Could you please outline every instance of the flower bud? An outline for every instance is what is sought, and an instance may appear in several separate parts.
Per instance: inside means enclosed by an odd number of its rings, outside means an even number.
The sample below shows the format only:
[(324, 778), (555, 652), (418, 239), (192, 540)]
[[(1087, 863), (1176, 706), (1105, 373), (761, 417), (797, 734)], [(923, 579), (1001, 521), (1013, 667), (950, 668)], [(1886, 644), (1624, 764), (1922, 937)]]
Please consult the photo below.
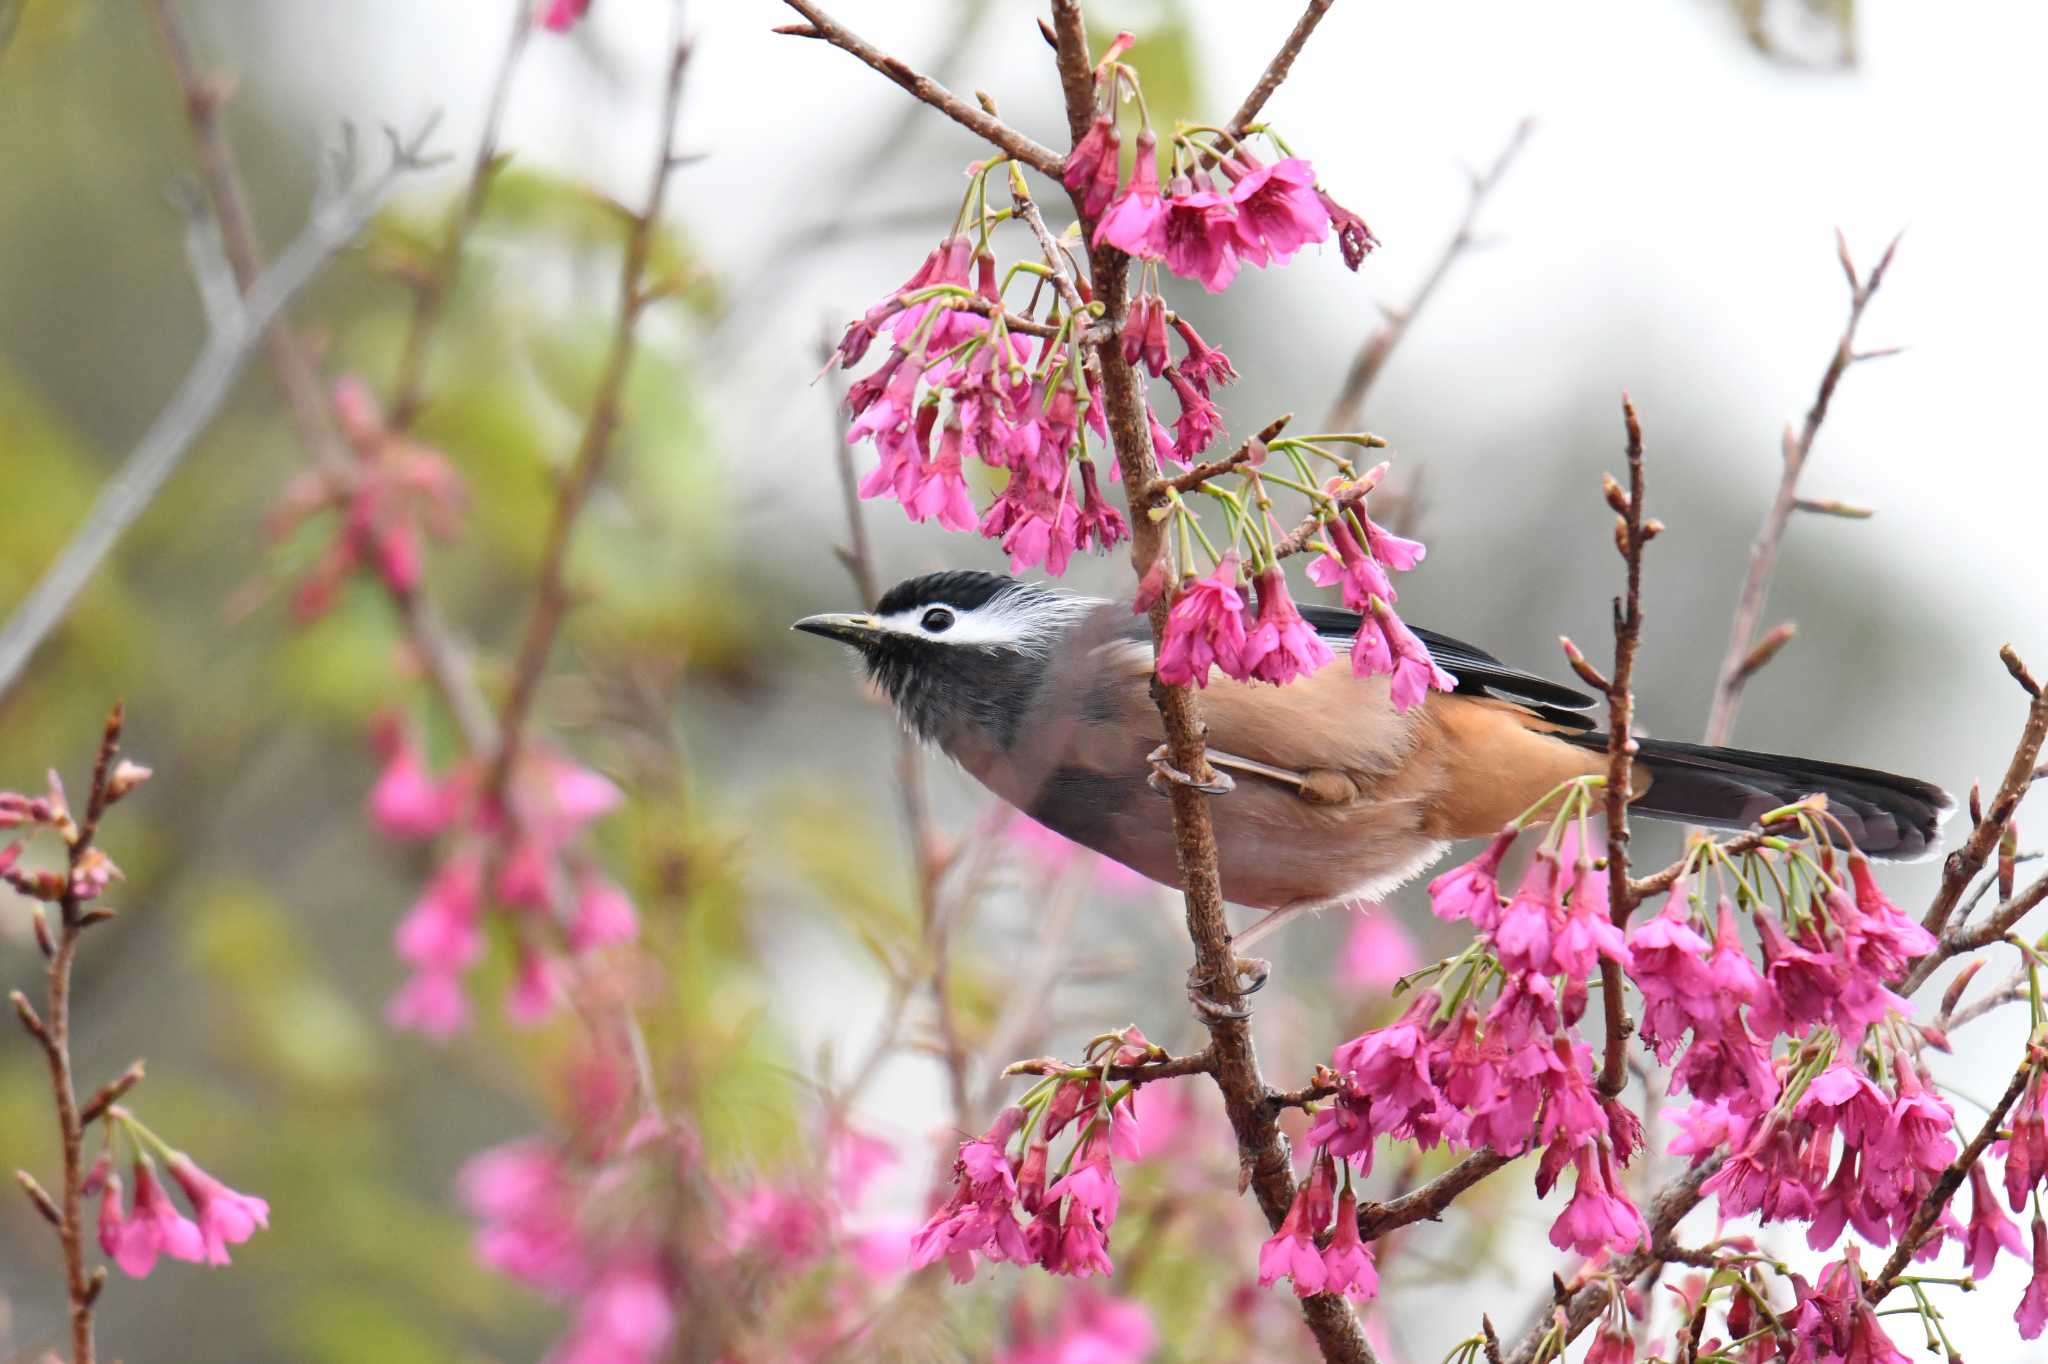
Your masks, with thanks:
[(125, 797), (149, 779), (154, 772), (151, 768), (123, 759), (116, 766), (108, 779), (105, 791), (106, 803), (111, 804)]

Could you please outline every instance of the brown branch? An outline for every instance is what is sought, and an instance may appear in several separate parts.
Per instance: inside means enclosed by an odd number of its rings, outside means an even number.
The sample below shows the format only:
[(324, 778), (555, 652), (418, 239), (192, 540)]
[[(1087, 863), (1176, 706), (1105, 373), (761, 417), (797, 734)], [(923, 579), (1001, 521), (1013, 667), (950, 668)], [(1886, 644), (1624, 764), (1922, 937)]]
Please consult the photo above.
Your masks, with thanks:
[[(2030, 697), (2025, 724), (1997, 793), (1974, 827), (1968, 841), (1945, 859), (1941, 884), (1922, 924), (1928, 931), (1941, 937), (1961, 896), (1996, 851), (2013, 816), (2032, 784), (2048, 732), (2048, 692), (2037, 684), (2010, 644), (2000, 649), (2001, 660)], [(1916, 987), (1932, 969), (1923, 965), (1909, 978)]]
[(1999, 1134), (2006, 1115), (2020, 1097), (2040, 1061), (2029, 1044), (2028, 1058), (2016, 1071), (2006, 1089), (1972, 1139), (1939, 1178), (1914, 1215), (1881, 1271), (1865, 1288), (1865, 1297), (1873, 1304), (1880, 1302), (1897, 1285), (1898, 1279), (1969, 1172)]
[(85, 1266), (87, 1234), (83, 1215), (84, 1133), (89, 1120), (78, 1102), (70, 1048), (70, 991), (79, 940), (86, 925), (83, 901), (78, 893), (79, 874), (92, 850), (99, 823), (109, 802), (108, 779), (118, 755), (124, 709), (117, 703), (106, 720), (94, 766), (85, 814), (70, 839), (62, 889), (57, 901), (59, 916), (55, 945), (47, 967), (45, 1008), (39, 1021), (21, 996), (15, 995), (17, 1011), (44, 1051), (58, 1123), (64, 1178), (54, 1220), (64, 1261), (74, 1364), (91, 1364), (94, 1358), (93, 1307), (99, 1288)]
[(1172, 476), (1157, 479), (1147, 491), (1147, 506), (1158, 506), (1166, 502), (1168, 492), (1186, 493), (1198, 488), (1212, 478), (1227, 475), (1255, 458), (1263, 458), (1266, 446), (1275, 439), (1291, 420), (1293, 414), (1287, 413), (1272, 421), (1256, 435), (1243, 442), (1237, 450), (1223, 459), (1204, 461)]
[(1717, 683), (1704, 738), (1706, 745), (1723, 745), (1731, 738), (1746, 676), (1742, 668), (1752, 651), (1767, 591), (1786, 529), (1798, 502), (1797, 485), (1841, 377), (1856, 360), (1854, 340), (1865, 309), (1880, 286), (1899, 241), (1895, 236), (1867, 278), (1860, 277), (1838, 232), (1838, 252), (1851, 289), (1851, 305), (1847, 321), (1800, 429), (1787, 428), (1783, 440), (1781, 473), (1778, 488), (1750, 554), (1749, 567), (1734, 614), (1727, 649), (1717, 675)]
[(808, 21), (816, 36), (851, 54), (911, 94), (987, 140), (1009, 156), (1057, 180), (1064, 169), (1064, 156), (1046, 147), (996, 117), (958, 97), (939, 82), (914, 70), (899, 58), (886, 54), (838, 23), (809, 0), (783, 0)]
[(1335, 509), (1318, 509), (1307, 515), (1295, 529), (1274, 542), (1273, 551), (1276, 560), (1288, 558), (1307, 549), (1316, 535), (1332, 516), (1358, 504), (1374, 489), (1375, 481), (1370, 479), (1361, 479), (1345, 486), (1334, 494)]
[(1216, 1061), (1213, 1049), (1196, 1053), (1129, 1064), (1113, 1064), (1109, 1066), (1073, 1065), (1053, 1057), (1035, 1058), (1013, 1062), (1004, 1068), (1003, 1075), (1034, 1075), (1044, 1077), (1084, 1073), (1101, 1077), (1113, 1082), (1129, 1082), (1140, 1085), (1161, 1080), (1214, 1073)]
[[(263, 274), (264, 260), (240, 174), (219, 118), (230, 83), (200, 73), (178, 19), (174, 0), (146, 0), (181, 92), (208, 203), (219, 229), (222, 249), (236, 288), (245, 300)], [(358, 475), (354, 459), (337, 431), (316, 368), (303, 342), (281, 315), (271, 320), (263, 335), (266, 355), (302, 444), (329, 485), (340, 493), (352, 487)], [(495, 742), (490, 710), (475, 682), (466, 649), (448, 634), (419, 588), (407, 592), (389, 589), (412, 651), (472, 750), (488, 751)]]
[(409, 431), (423, 408), (427, 352), (459, 270), (464, 245), (479, 216), (495, 176), (505, 162), (496, 143), (507, 106), (512, 75), (530, 35), (535, 7), (533, 0), (512, 0), (513, 26), (494, 77), (482, 133), (462, 196), (449, 220), (433, 264), (418, 286), (395, 381), (389, 425), (395, 432)]
[[(1196, 954), (1189, 981), (1209, 1033), (1216, 1081), (1236, 1137), (1240, 1168), (1270, 1226), (1278, 1227), (1296, 1193), (1289, 1145), (1270, 1106), (1241, 991), (1223, 903), (1214, 833), (1205, 796), (1187, 784), (1173, 783), (1170, 794), (1178, 873), (1184, 896), (1187, 929)], [(1096, 341), (1108, 422), (1121, 470), (1132, 529), (1132, 566), (1141, 580), (1161, 554), (1164, 527), (1144, 514), (1147, 492), (1158, 475), (1138, 376), (1114, 339)], [(1172, 766), (1202, 782), (1209, 779), (1202, 721), (1189, 688), (1162, 684), (1155, 678), (1152, 687)], [(1323, 1293), (1301, 1300), (1304, 1317), (1325, 1360), (1367, 1364), (1376, 1359), (1348, 1302), (1339, 1294)], [(1092, 81), (1083, 102), (1080, 82), (1069, 77), (1086, 64), (1085, 29), (1077, 0), (1056, 0), (1054, 18), (1070, 126), (1081, 127), (1092, 113)], [(1128, 257), (1113, 247), (1099, 244), (1090, 251), (1091, 290), (1111, 324), (1122, 325), (1128, 304)], [(1164, 633), (1168, 605), (1163, 596), (1149, 612), (1155, 646)], [(1073, 203), (1086, 240), (1093, 237), (1093, 226), (1078, 196)]]
[(1286, 79), (1295, 60), (1335, 0), (1310, 0), (1304, 12), (1230, 120), (1228, 128), (1233, 135), (1242, 136), (1257, 117), (1268, 100)]
[[(1641, 427), (1635, 409), (1625, 394), (1623, 400), (1629, 486), (1625, 493), (1610, 482), (1608, 496), (1617, 513), (1616, 539), (1626, 564), (1626, 595), (1613, 600), (1615, 659), (1607, 691), (1609, 716), (1608, 763), (1605, 793), (1610, 918), (1615, 927), (1624, 930), (1641, 899), (1629, 877), (1629, 841), (1628, 806), (1633, 793), (1631, 768), (1638, 745), (1632, 733), (1632, 675), (1642, 629), (1641, 588), (1643, 550), (1660, 528), (1657, 522), (1644, 520), (1645, 478)], [(1605, 958), (1600, 963), (1607, 1042), (1598, 1088), (1609, 1099), (1619, 1094), (1626, 1083), (1626, 1044), (1634, 1025), (1625, 1012), (1622, 974), (1617, 964)]]
[(675, 167), (674, 140), (676, 120), (691, 44), (686, 37), (676, 40), (668, 66), (656, 152), (644, 207), (632, 221), (621, 266), (618, 305), (610, 347), (577, 449), (557, 496), (531, 608), (516, 657), (512, 680), (498, 720), (498, 738), (484, 789), (493, 805), (503, 809), (506, 786), (521, 752), (523, 731), (559, 627), (570, 603), (566, 578), (567, 556), (575, 524), (607, 461), (620, 416), (621, 395), (635, 353), (638, 322), (651, 301), (642, 283), (671, 173)]
[(2048, 876), (2043, 876), (2032, 883), (2021, 893), (1998, 907), (1989, 918), (1978, 925), (1946, 936), (1944, 942), (1947, 956), (1952, 956), (1980, 949), (2005, 938), (2025, 915), (2048, 898)]
[(1331, 430), (1351, 430), (1363, 427), (1366, 399), (1394, 351), (1455, 265), (1476, 244), (1475, 230), (1482, 208), (1520, 153), (1534, 127), (1533, 119), (1525, 118), (1517, 124), (1507, 144), (1484, 172), (1471, 177), (1465, 210), (1456, 228), (1406, 306), (1387, 311), (1384, 323), (1363, 342), (1350, 363), (1324, 428)]
[(1451, 1203), (1471, 1188), (1515, 1159), (1485, 1148), (1472, 1153), (1425, 1185), (1388, 1202), (1362, 1204), (1357, 1211), (1361, 1238), (1371, 1241), (1417, 1221), (1438, 1219)]

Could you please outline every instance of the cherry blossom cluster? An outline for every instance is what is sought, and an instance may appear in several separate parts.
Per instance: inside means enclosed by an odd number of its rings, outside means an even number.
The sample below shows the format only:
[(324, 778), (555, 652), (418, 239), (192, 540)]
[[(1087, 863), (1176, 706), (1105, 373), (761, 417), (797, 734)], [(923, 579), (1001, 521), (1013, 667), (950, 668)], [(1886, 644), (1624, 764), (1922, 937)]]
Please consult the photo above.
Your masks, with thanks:
[[(172, 1149), (121, 1105), (111, 1105), (102, 1124), (106, 1143), (88, 1173), (82, 1189), (86, 1197), (99, 1199), (97, 1235), (101, 1250), (132, 1278), (146, 1277), (161, 1257), (216, 1266), (229, 1264), (228, 1246), (246, 1242), (257, 1229), (268, 1226), (269, 1207), (262, 1198), (236, 1192), (200, 1168), (185, 1153)], [(156, 1171), (159, 1159), (185, 1197), (193, 1216), (184, 1216), (169, 1196)], [(124, 1146), (131, 1150), (132, 1197), (125, 1206), (117, 1152)]]
[[(1372, 1253), (1362, 1240), (1350, 1164), (1339, 1165), (1327, 1144), (1316, 1149), (1308, 1178), (1299, 1183), (1295, 1198), (1274, 1235), (1261, 1245), (1258, 1261), (1258, 1281), (1267, 1288), (1285, 1276), (1298, 1296), (1307, 1297), (1323, 1291), (1370, 1299), (1378, 1294), (1378, 1277)], [(1332, 1201), (1341, 1168), (1342, 1191)]]
[(633, 1126), (615, 1146), (582, 1151), (535, 1137), (482, 1151), (464, 1166), (457, 1183), (464, 1202), (480, 1222), (473, 1246), (478, 1261), (547, 1297), (574, 1306), (569, 1330), (549, 1357), (563, 1364), (648, 1364), (666, 1357), (676, 1337), (676, 1282), (664, 1251), (661, 1228), (651, 1211), (664, 1175), (670, 1183), (695, 1170), (695, 1153), (686, 1133), (649, 1118)]
[[(609, 1047), (593, 1047), (579, 1055), (566, 1075), (568, 1122), (562, 1134), (513, 1140), (472, 1157), (457, 1177), (458, 1196), (478, 1221), (473, 1245), (478, 1261), (569, 1311), (565, 1334), (547, 1358), (560, 1364), (641, 1364), (671, 1358), (678, 1344), (692, 1339), (691, 1302), (711, 1311), (720, 1301), (747, 1301), (747, 1322), (720, 1321), (719, 1334), (745, 1343), (745, 1358), (795, 1363), (861, 1349), (883, 1303), (904, 1284), (911, 1267), (914, 1224), (874, 1208), (876, 1180), (898, 1159), (895, 1147), (832, 1116), (826, 1119), (815, 1169), (777, 1177), (750, 1166), (717, 1173), (687, 1119), (648, 1112), (636, 1105), (628, 1064)], [(1151, 1346), (1152, 1328), (1144, 1309), (1099, 1293), (1067, 1302), (1050, 1322), (1021, 1321), (1004, 1364), (1084, 1358), (1135, 1364)], [(1098, 1351), (1066, 1356), (1059, 1349)]]
[[(1665, 1114), (1677, 1129), (1670, 1153), (1721, 1164), (1702, 1185), (1726, 1224), (1744, 1218), (1802, 1223), (1812, 1250), (1833, 1248), (1847, 1228), (1879, 1248), (1899, 1244), (1958, 1154), (1955, 1112), (1933, 1089), (1921, 1052), (1946, 1040), (1911, 1021), (1911, 1007), (1889, 987), (1938, 944), (1878, 888), (1868, 863), (1816, 797), (1771, 814), (1800, 830), (1736, 857), (1706, 839), (1694, 842), (1660, 910), (1623, 931), (1612, 922), (1605, 862), (1584, 835), (1597, 777), (1570, 782), (1497, 836), (1477, 857), (1438, 876), (1428, 888), (1433, 912), (1478, 930), (1466, 952), (1421, 974), (1435, 978), (1395, 1022), (1343, 1043), (1332, 1056), (1333, 1095), (1309, 1129), (1318, 1163), (1335, 1156), (1368, 1171), (1380, 1136), (1512, 1156), (1539, 1149), (1538, 1196), (1571, 1167), (1575, 1194), (1550, 1228), (1553, 1245), (1599, 1260), (1644, 1246), (1647, 1228), (1617, 1176), (1643, 1142), (1638, 1119), (1597, 1087), (1593, 1052), (1577, 1034), (1593, 973), (1609, 962), (1640, 996), (1640, 1035), (1690, 1102)], [(1865, 1305), (1853, 1246), (1813, 1286), (1780, 1267), (1820, 1348), (1798, 1359), (1891, 1358), (1881, 1325)], [(1974, 1207), (1967, 1223), (1946, 1207), (1914, 1258), (1929, 1259), (1954, 1240), (1980, 1278), (2001, 1253), (2028, 1256), (2019, 1228), (2001, 1211), (1982, 1163), (1968, 1173)], [(2048, 1089), (2037, 1070), (2027, 1085), (2004, 1144), (2007, 1200), (2017, 1213), (2048, 1176)], [(1744, 1316), (1763, 1295), (1731, 1291), (1729, 1327), (1753, 1361), (1775, 1357), (1781, 1342)], [(2035, 1254), (2036, 1273), (2017, 1315), (2028, 1339), (2048, 1324), (2048, 1261)], [(1633, 1360), (1632, 1335), (1620, 1318), (1603, 1326), (1592, 1359)], [(1510, 893), (1500, 884), (1503, 866), (1522, 833), (1541, 830), (1526, 869)]]
[(316, 514), (332, 512), (335, 533), (293, 590), (290, 609), (302, 623), (317, 619), (331, 608), (350, 576), (372, 571), (392, 594), (406, 598), (419, 588), (425, 536), (450, 541), (459, 531), (466, 498), (461, 479), (444, 455), (430, 446), (388, 428), (369, 385), (351, 375), (333, 385), (331, 407), (335, 425), (355, 460), (344, 478), (324, 470), (307, 470), (288, 483), (268, 518), (265, 529), (272, 542), (283, 540)]
[[(989, 176), (1006, 168), (1022, 204), (1022, 170), (1002, 158), (970, 167), (968, 190), (951, 230), (917, 271), (848, 326), (834, 357), (849, 369), (886, 337), (887, 358), (849, 388), (850, 440), (872, 442), (880, 458), (859, 487), (862, 497), (894, 497), (912, 519), (999, 540), (1016, 573), (1035, 566), (1060, 576), (1079, 547), (1106, 550), (1130, 536), (1123, 513), (1104, 496), (1090, 436), (1108, 445), (1099, 368), (1089, 346), (1113, 343), (1129, 366), (1172, 391), (1176, 413), (1169, 427), (1146, 394), (1143, 410), (1160, 463), (1190, 469), (1224, 433), (1214, 391), (1238, 377), (1231, 361), (1170, 307), (1160, 288), (1160, 269), (1221, 291), (1243, 264), (1278, 265), (1335, 231), (1353, 269), (1374, 242), (1361, 220), (1334, 202), (1270, 129), (1258, 129), (1282, 155), (1268, 163), (1243, 138), (1217, 127), (1178, 128), (1170, 139), (1170, 180), (1161, 193), (1158, 146), (1121, 38), (1096, 69), (1098, 117), (1066, 160), (1064, 181), (1093, 225), (1093, 239), (1139, 261), (1137, 293), (1122, 319), (1104, 318), (1085, 281), (1060, 258), (999, 266), (991, 244), (995, 229), (1018, 211), (987, 206)], [(1284, 683), (1320, 670), (1333, 654), (1292, 601), (1279, 561), (1274, 491), (1305, 496), (1317, 523), (1315, 582), (1342, 588), (1345, 604), (1362, 616), (1350, 657), (1360, 675), (1387, 674), (1399, 708), (1415, 706), (1428, 688), (1453, 685), (1395, 613), (1389, 572), (1414, 567), (1424, 548), (1387, 532), (1366, 515), (1363, 498), (1385, 467), (1361, 477), (1337, 447), (1381, 444), (1367, 435), (1324, 435), (1257, 443), (1188, 489), (1216, 500), (1229, 523), (1229, 546), (1219, 549), (1178, 487), (1166, 487), (1162, 512), (1178, 529), (1139, 604), (1173, 593), (1158, 674), (1168, 683), (1206, 685), (1213, 669), (1237, 679)], [(1141, 121), (1130, 178), (1122, 180), (1116, 97), (1127, 88), (1137, 97)], [(999, 490), (978, 510), (969, 479), (970, 458)], [(1017, 313), (1008, 301), (1019, 277), (1031, 279), (1032, 296)], [(1248, 569), (1257, 600), (1249, 602), (1239, 576)], [(1197, 542), (1211, 567), (1197, 567)]]
[(569, 961), (636, 939), (638, 928), (634, 904), (582, 846), (591, 824), (618, 808), (622, 795), (611, 781), (542, 745), (527, 744), (506, 779), (502, 801), (485, 790), (490, 765), (472, 754), (439, 773), (433, 771), (418, 740), (403, 721), (387, 716), (375, 731), (384, 766), (367, 799), (371, 822), (386, 835), (399, 840), (442, 840), (440, 862), (395, 930), (394, 948), (413, 974), (386, 1008), (391, 1025), (441, 1039), (465, 1028), (471, 1014), (464, 978), (484, 956), (486, 909), (497, 907), (517, 960), (504, 1001), (505, 1014), (513, 1023), (532, 1024), (547, 1018), (563, 995)]
[[(1136, 1082), (1113, 1085), (1104, 1078), (1109, 1067), (1134, 1065), (1165, 1057), (1136, 1027), (1093, 1039), (1086, 1054), (1089, 1065), (1048, 1075), (999, 1115), (986, 1133), (960, 1145), (951, 1195), (918, 1230), (912, 1242), (912, 1262), (917, 1268), (944, 1260), (956, 1282), (969, 1282), (980, 1260), (1038, 1265), (1053, 1273), (1078, 1277), (1110, 1273), (1109, 1235), (1118, 1212), (1121, 1194), (1113, 1161), (1138, 1159), (1141, 1153)], [(1052, 1144), (1071, 1128), (1075, 1136), (1057, 1166), (1052, 1161)]]
[[(228, 1246), (244, 1243), (269, 1221), (266, 1200), (233, 1190), (163, 1140), (117, 1101), (142, 1080), (139, 1063), (78, 1107), (65, 1132), (68, 1179), (83, 1165), (82, 1147), (93, 1125), (100, 1128), (102, 1147), (76, 1188), (81, 1200), (98, 1199), (97, 1240), (104, 1254), (132, 1278), (147, 1277), (162, 1257), (216, 1266), (229, 1264)], [(0, 846), (0, 877), (30, 902), (35, 941), (57, 971), (67, 975), (79, 932), (112, 916), (113, 911), (95, 903), (122, 875), (118, 865), (91, 841), (98, 818), (149, 780), (152, 769), (124, 759), (111, 762), (119, 730), (118, 709), (101, 752), (88, 814), (75, 817), (58, 774), (50, 772), (42, 795), (0, 791), (0, 830), (13, 836)], [(11, 1001), (24, 1028), (55, 1055), (63, 1053), (67, 1039), (44, 1023), (23, 993), (15, 992)], [(55, 1202), (25, 1170), (16, 1176), (39, 1210), (64, 1235), (82, 1235), (82, 1228), (66, 1223)], [(65, 852), (62, 868), (35, 868), (37, 836)], [(183, 1195), (190, 1215), (180, 1210), (159, 1176), (159, 1161)], [(133, 1191), (126, 1203), (119, 1168), (125, 1157)], [(60, 928), (53, 928), (48, 910), (54, 906), (62, 916)]]

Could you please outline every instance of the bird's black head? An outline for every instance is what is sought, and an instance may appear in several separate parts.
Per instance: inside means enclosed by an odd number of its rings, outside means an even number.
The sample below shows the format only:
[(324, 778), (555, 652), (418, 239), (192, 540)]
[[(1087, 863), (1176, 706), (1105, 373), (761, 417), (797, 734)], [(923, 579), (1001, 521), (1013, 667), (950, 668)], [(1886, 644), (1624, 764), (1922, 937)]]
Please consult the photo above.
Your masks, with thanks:
[(858, 647), (869, 674), (892, 699), (905, 722), (922, 737), (946, 746), (970, 737), (1006, 747), (1016, 738), (1022, 717), (1045, 674), (1048, 655), (1067, 630), (1099, 603), (996, 574), (956, 569), (908, 579), (885, 592), (871, 614), (812, 616), (792, 627)]

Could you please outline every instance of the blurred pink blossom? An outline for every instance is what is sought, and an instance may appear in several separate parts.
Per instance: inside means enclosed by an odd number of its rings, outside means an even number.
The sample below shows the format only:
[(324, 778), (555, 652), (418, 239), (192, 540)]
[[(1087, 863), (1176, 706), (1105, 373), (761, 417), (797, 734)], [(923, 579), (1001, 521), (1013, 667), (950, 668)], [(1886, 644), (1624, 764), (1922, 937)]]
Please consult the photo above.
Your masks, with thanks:
[(1333, 970), (1337, 986), (1345, 990), (1385, 992), (1399, 979), (1422, 965), (1415, 939), (1399, 919), (1379, 905), (1362, 905), (1354, 912), (1352, 924)]

